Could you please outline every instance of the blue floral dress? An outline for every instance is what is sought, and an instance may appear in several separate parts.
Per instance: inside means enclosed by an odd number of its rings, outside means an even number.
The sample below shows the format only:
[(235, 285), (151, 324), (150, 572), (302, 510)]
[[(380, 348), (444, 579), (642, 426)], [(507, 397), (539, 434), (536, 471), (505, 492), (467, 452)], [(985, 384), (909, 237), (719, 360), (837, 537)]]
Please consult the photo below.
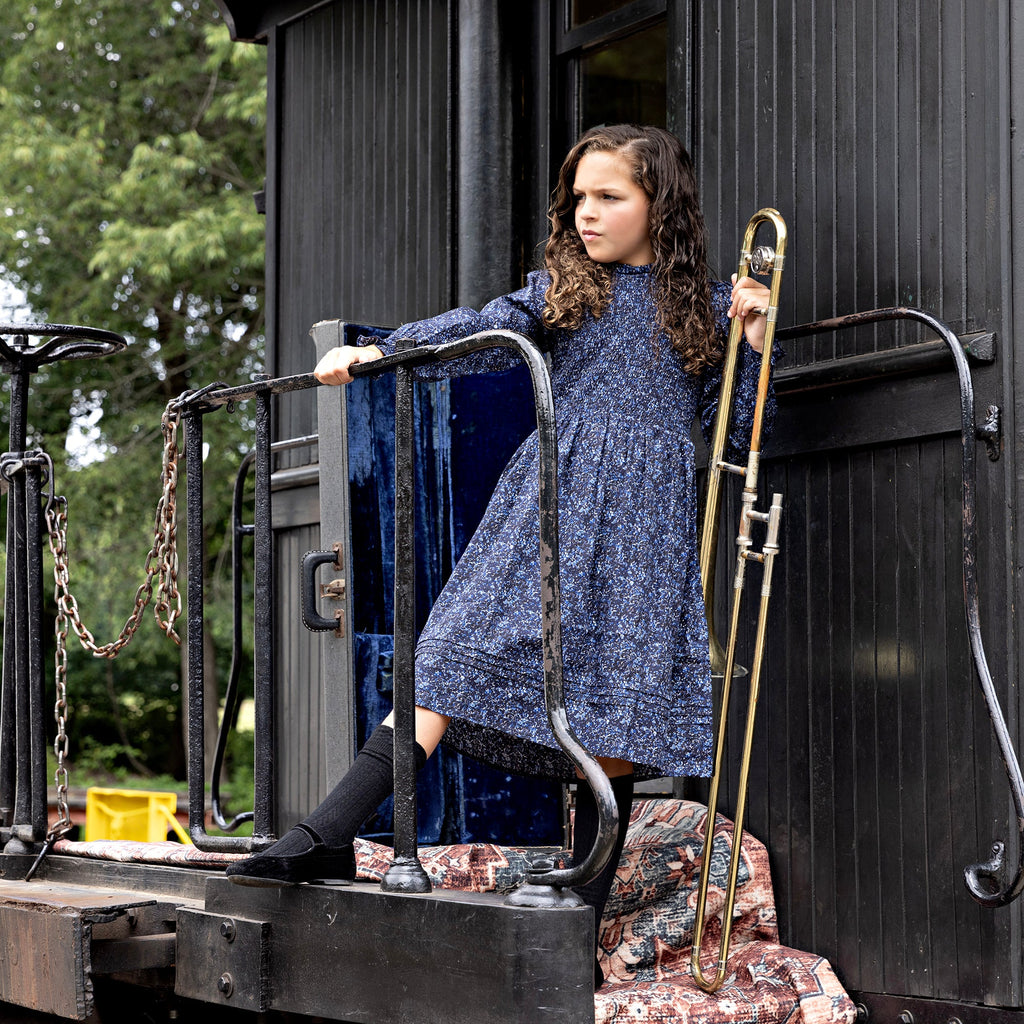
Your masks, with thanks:
[[(435, 345), (493, 328), (525, 333), (549, 350), (558, 432), (559, 523), (564, 681), (568, 721), (590, 753), (633, 761), (637, 778), (711, 774), (713, 743), (708, 641), (697, 553), (696, 471), (691, 427), (698, 414), (707, 438), (717, 407), (720, 369), (689, 376), (663, 334), (656, 335), (650, 268), (618, 265), (610, 304), (599, 320), (589, 316), (577, 331), (549, 331), (541, 320), (549, 274), (532, 272), (525, 287), (476, 311), (464, 308), (400, 328), (379, 346), (388, 353), (399, 336)], [(544, 701), (538, 536), (538, 453), (535, 433), (522, 444), (503, 472), (480, 525), (435, 604), (416, 647), (416, 703), (452, 718), (444, 742), (458, 751), (519, 774), (571, 779), (576, 774), (550, 731)], [(735, 403), (734, 436), (748, 435), (760, 359), (743, 343)], [(493, 349), (429, 369), (423, 376), (506, 369), (518, 360), (506, 349)], [(718, 332), (728, 331), (729, 285), (713, 283), (712, 302)]]

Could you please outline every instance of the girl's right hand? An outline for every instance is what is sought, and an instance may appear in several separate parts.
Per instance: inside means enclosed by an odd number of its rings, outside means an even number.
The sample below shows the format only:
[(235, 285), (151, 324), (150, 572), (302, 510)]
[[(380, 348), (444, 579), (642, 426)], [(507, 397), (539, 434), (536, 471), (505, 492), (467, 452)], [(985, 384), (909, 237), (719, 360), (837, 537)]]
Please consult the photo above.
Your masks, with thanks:
[(325, 384), (338, 385), (350, 383), (354, 379), (348, 370), (355, 363), (369, 362), (380, 358), (384, 355), (377, 346), (372, 344), (364, 347), (342, 346), (329, 350), (318, 362), (313, 372), (317, 380)]

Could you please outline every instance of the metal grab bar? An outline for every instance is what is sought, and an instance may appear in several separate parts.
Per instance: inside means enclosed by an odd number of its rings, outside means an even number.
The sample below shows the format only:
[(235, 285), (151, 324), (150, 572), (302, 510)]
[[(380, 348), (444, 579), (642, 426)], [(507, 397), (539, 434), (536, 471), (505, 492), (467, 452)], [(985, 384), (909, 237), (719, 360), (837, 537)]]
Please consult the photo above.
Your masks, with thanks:
[[(232, 730), (239, 702), (239, 684), (241, 669), (243, 618), (242, 611), (242, 578), (243, 572), (241, 546), (242, 537), (253, 535), (254, 527), (243, 522), (242, 509), (245, 483), (256, 454), (250, 450), (243, 458), (236, 474), (232, 503), (232, 589), (233, 595), (232, 624), (232, 656), (224, 702), (224, 707), (211, 769), (210, 786), (211, 819), (217, 828), (226, 832), (232, 832), (245, 823), (253, 820), (254, 811), (247, 810), (227, 818), (223, 807), (221, 793), (221, 776), (229, 734)], [(316, 434), (271, 443), (271, 453), (315, 445), (318, 439)]]
[[(1007, 885), (1000, 887), (998, 877), (1004, 866), (1005, 844), (1000, 840), (993, 841), (990, 860), (964, 866), (964, 881), (971, 895), (980, 905), (993, 908), (1009, 905), (1024, 891), (1024, 779), (991, 676), (981, 634), (977, 574), (976, 483), (975, 443), (979, 435), (975, 421), (973, 383), (964, 349), (957, 334), (947, 325), (929, 313), (910, 307), (892, 307), (847, 315), (781, 329), (776, 334), (779, 339), (800, 337), (886, 321), (911, 320), (927, 326), (945, 342), (952, 356), (959, 381), (961, 409), (962, 487), (963, 520), (962, 525), (963, 575), (965, 614), (972, 655), (986, 707), (998, 745), (1014, 804), (1018, 833), (1018, 862), (1014, 877)], [(991, 445), (990, 430), (982, 431), (981, 438)]]

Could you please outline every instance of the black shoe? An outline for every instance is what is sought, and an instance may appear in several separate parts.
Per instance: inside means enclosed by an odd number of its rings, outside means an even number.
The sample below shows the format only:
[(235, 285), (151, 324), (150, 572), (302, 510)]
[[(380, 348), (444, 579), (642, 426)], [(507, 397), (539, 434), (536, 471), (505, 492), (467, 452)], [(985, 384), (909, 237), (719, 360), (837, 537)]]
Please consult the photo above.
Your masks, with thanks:
[[(267, 850), (228, 866), (224, 874), (235, 884), (257, 887), (272, 887), (321, 880), (327, 880), (347, 883), (355, 880), (356, 870), (353, 844), (337, 848), (326, 847), (312, 830), (300, 823)], [(282, 846), (288, 852), (274, 853)]]

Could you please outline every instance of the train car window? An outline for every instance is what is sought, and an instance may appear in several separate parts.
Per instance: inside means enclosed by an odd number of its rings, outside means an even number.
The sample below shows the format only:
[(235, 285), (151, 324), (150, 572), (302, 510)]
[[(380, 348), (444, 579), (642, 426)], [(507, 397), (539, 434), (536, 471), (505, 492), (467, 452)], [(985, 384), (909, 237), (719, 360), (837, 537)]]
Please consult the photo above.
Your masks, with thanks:
[(628, 122), (666, 126), (667, 112), (667, 31), (665, 23), (660, 23), (580, 57), (579, 80), (580, 126), (584, 129), (596, 124)]
[(555, 107), (553, 113), (564, 150), (581, 131), (598, 124), (625, 122), (667, 125), (668, 40), (667, 0), (560, 0), (554, 7)]
[(629, 6), (630, 0), (570, 0), (569, 27), (577, 27), (622, 8)]

